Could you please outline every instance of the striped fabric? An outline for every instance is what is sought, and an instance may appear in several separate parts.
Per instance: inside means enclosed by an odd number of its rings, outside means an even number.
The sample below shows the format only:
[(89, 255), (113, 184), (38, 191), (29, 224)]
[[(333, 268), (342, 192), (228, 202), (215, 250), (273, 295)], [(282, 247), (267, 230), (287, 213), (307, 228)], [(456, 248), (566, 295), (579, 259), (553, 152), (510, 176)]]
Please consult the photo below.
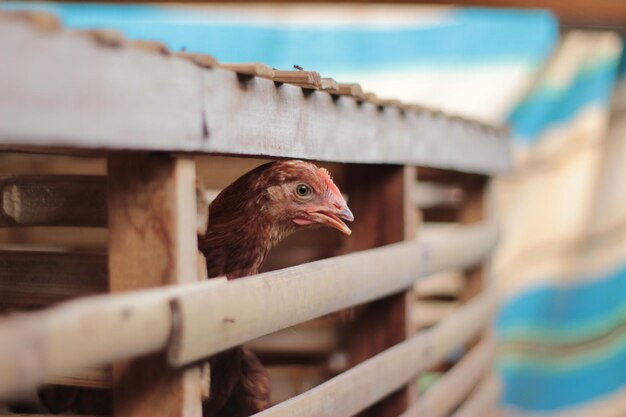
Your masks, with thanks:
[(534, 88), (510, 116), (517, 141), (517, 171), (499, 182), (497, 191), (505, 232), (494, 266), (494, 274), (505, 298), (496, 326), (501, 342), (499, 367), (505, 381), (504, 404), (511, 415), (556, 416), (626, 416), (626, 258), (626, 128), (626, 76), (619, 77), (620, 58), (622, 54), (621, 40), (615, 34), (573, 32), (566, 35)]

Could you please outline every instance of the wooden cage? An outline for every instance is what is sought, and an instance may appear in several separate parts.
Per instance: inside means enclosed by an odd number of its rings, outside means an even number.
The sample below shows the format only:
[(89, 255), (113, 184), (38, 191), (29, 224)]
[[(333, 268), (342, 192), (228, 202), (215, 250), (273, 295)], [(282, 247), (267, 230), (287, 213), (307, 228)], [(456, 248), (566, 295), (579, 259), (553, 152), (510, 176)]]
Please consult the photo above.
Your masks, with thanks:
[[(172, 53), (158, 43), (128, 41), (114, 31), (63, 31), (52, 16), (29, 13), (5, 13), (0, 16), (0, 198), (0, 402), (20, 398), (43, 384), (82, 387), (111, 392), (114, 416), (198, 416), (208, 371), (201, 360), (232, 346), (248, 343), (269, 367), (276, 404), (258, 416), (486, 416), (495, 411), (500, 387), (492, 368), (496, 346), (489, 325), (497, 303), (485, 267), (499, 235), (489, 209), (489, 178), (511, 166), (506, 131), (366, 93), (357, 84), (342, 84), (307, 71), (277, 71), (259, 64), (220, 64), (210, 56)], [(356, 217), (351, 238), (323, 230), (299, 233), (275, 248), (261, 275), (235, 280), (207, 279), (195, 237), (206, 227), (207, 205), (220, 189), (263, 160), (278, 158), (310, 159), (330, 169)], [(421, 387), (427, 374), (437, 376), (428, 389)], [(349, 308), (348, 321), (331, 313)]]

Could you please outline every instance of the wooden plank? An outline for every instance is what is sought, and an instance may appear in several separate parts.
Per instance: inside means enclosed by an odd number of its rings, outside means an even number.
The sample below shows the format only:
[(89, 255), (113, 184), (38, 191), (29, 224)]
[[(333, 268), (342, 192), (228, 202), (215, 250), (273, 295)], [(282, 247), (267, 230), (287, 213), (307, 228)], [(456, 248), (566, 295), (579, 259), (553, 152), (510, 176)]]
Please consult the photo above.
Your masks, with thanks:
[(456, 347), (460, 346), (476, 334), (485, 324), (495, 310), (495, 294), (483, 294), (467, 304), (456, 314), (431, 329), (420, 333), (380, 353), (309, 391), (255, 415), (257, 417), (347, 417), (352, 416), (406, 384), (420, 372), (438, 363)]
[(483, 376), (491, 373), (496, 351), (496, 344), (493, 338), (483, 340), (467, 354), (449, 371), (440, 378), (430, 390), (399, 417), (421, 417), (426, 415), (430, 417), (443, 417), (448, 416), (479, 382)]
[(13, 176), (0, 178), (0, 195), (1, 199), (0, 214), (0, 227), (28, 225), (102, 227), (106, 227), (106, 181), (104, 177), (96, 176)]
[(108, 280), (106, 255), (93, 253), (67, 252), (7, 251), (0, 251), (0, 303), (3, 308), (21, 306), (39, 306), (68, 300), (72, 298), (106, 292), (108, 288)]
[[(408, 191), (412, 188), (415, 181), (415, 170), (399, 166), (361, 166), (351, 168), (346, 175), (351, 179), (346, 190), (350, 197), (351, 209), (358, 220), (353, 227), (353, 233), (345, 242), (346, 250), (357, 251), (408, 240), (415, 240), (416, 220)], [(376, 301), (356, 309), (356, 313), (347, 330), (351, 336), (347, 339), (347, 349), (350, 365), (354, 366), (411, 336), (413, 331), (411, 316), (414, 298), (412, 289)], [(410, 405), (413, 393), (407, 388), (403, 388), (365, 412), (363, 416), (396, 416)]]
[(490, 415), (497, 409), (499, 403), (502, 386), (499, 377), (494, 372), (483, 379), (470, 396), (451, 417), (482, 417)]
[(127, 149), (230, 154), (313, 159), (325, 161), (416, 165), (431, 166), (483, 173), (503, 172), (511, 168), (508, 135), (496, 129), (486, 129), (464, 120), (429, 113), (386, 108), (345, 96), (334, 97), (323, 91), (313, 91), (303, 95), (302, 88), (255, 77), (244, 85), (234, 72), (218, 68), (205, 69), (180, 58), (126, 48), (110, 48), (71, 33), (55, 32), (42, 36), (23, 21), (4, 19), (0, 27), (0, 55), (6, 57), (0, 64), (0, 145), (66, 147), (89, 149)]
[[(111, 292), (121, 292), (143, 288), (197, 281), (198, 277), (197, 260), (195, 168), (193, 160), (172, 158), (165, 155), (153, 155), (120, 153), (109, 155), (108, 160), (109, 273), (109, 284)], [(113, 391), (114, 413), (116, 417), (134, 417), (162, 415), (177, 417), (197, 417), (202, 415), (201, 398), (201, 377), (199, 368), (171, 370), (160, 353), (151, 356), (113, 364)]]
[(447, 268), (475, 264), (485, 257), (491, 250), (497, 238), (494, 228), (488, 225), (470, 227), (427, 242), (403, 242), (249, 277), (234, 280), (216, 289), (199, 290), (178, 297), (172, 302), (181, 326), (173, 337), (170, 353), (171, 363), (178, 365), (186, 364), (269, 333), (345, 308), (397, 293), (411, 287), (419, 277)]

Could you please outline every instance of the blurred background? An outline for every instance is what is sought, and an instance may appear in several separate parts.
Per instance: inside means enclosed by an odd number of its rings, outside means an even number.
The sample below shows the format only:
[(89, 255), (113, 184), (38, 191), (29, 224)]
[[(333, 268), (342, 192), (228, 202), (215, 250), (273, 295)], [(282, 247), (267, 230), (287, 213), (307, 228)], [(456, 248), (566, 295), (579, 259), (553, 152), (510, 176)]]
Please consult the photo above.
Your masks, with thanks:
[(625, 416), (626, 410), (626, 64), (623, 42), (626, 31), (626, 0), (577, 1), (573, 0), (467, 0), (440, 4), (417, 1), (395, 2), (308, 3), (286, 2), (160, 4), (150, 3), (0, 3), (0, 8), (51, 10), (68, 28), (112, 28), (122, 31), (127, 38), (162, 41), (170, 50), (209, 53), (222, 62), (261, 62), (278, 69), (292, 69), (293, 64), (345, 82), (356, 82), (380, 96), (419, 104), (493, 124), (510, 126), (514, 143), (515, 171), (498, 179), (493, 194), (494, 209), (500, 218), (503, 236), (493, 264), (492, 277), (502, 297), (502, 307), (495, 324), (500, 343), (498, 369), (505, 383), (501, 406), (510, 415), (589, 416)]

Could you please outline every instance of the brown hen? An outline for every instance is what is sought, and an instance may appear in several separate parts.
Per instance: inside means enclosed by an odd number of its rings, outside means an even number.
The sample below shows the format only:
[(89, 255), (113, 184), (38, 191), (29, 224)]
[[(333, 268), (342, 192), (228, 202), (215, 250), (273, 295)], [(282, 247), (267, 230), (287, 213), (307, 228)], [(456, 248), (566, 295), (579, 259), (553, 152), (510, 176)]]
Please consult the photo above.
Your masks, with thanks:
[[(349, 235), (351, 231), (342, 220), (353, 221), (353, 216), (340, 192), (325, 169), (303, 161), (278, 161), (260, 166), (244, 175), (222, 191), (209, 207), (209, 223), (206, 235), (199, 239), (199, 247), (205, 256), (209, 277), (225, 276), (230, 280), (258, 273), (270, 249), (282, 239), (295, 231), (316, 226), (329, 226)], [(244, 417), (267, 408), (270, 404), (270, 381), (266, 371), (255, 354), (245, 347), (237, 347), (216, 355), (210, 359), (211, 369), (210, 399), (203, 405), (203, 417), (223, 416), (234, 417)]]

